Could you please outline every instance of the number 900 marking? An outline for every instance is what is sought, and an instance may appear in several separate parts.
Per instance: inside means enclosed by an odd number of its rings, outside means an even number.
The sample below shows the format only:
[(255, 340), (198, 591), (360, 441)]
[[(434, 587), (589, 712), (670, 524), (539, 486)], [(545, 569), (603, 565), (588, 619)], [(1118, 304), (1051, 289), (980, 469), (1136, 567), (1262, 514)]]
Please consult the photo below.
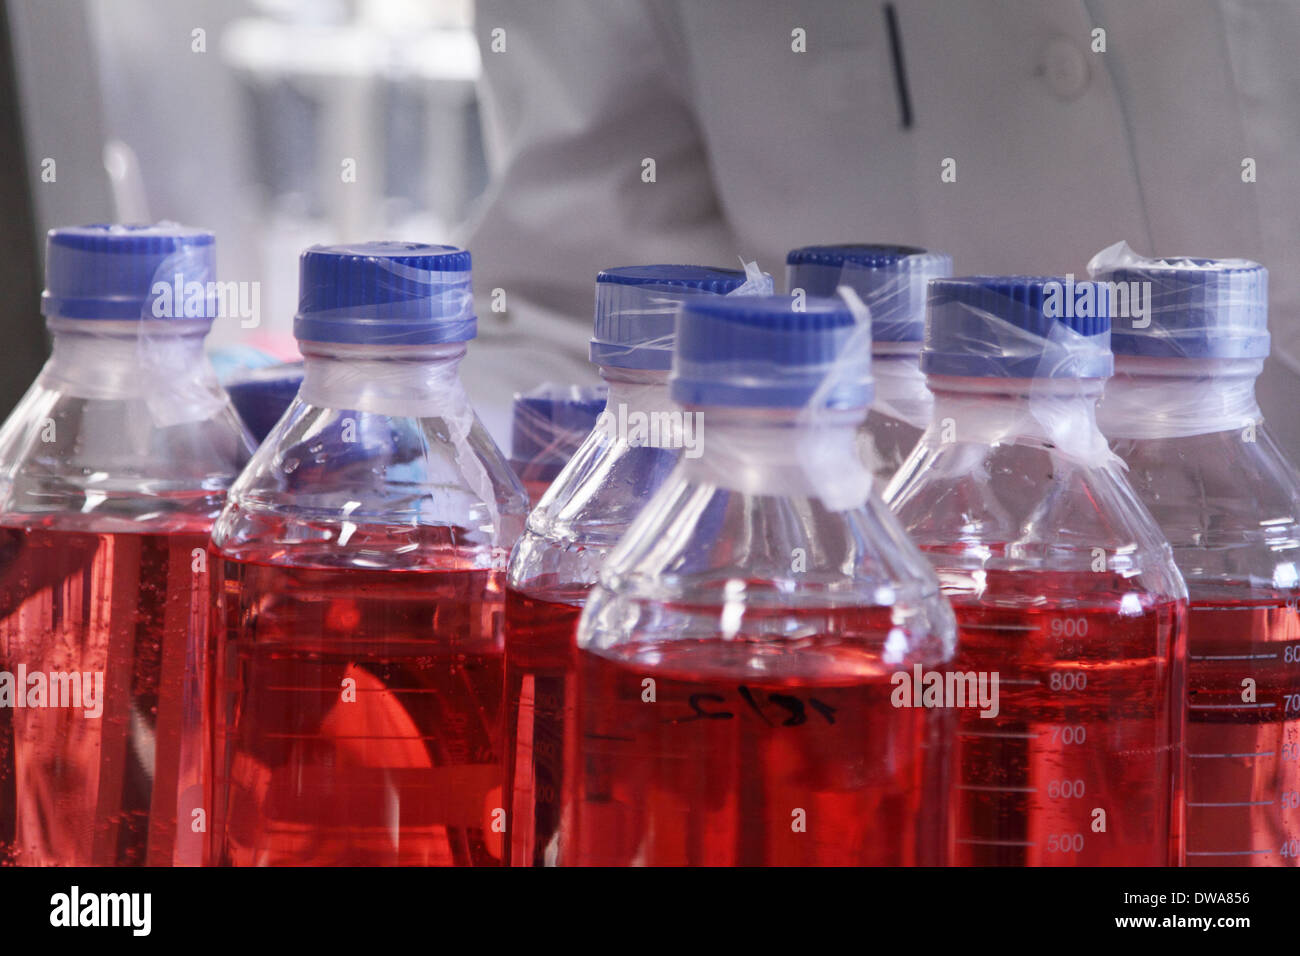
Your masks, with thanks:
[(1062, 637), (1069, 638), (1086, 636), (1088, 632), (1088, 620), (1084, 618), (1055, 618), (1051, 620), (1050, 631), (1052, 637)]

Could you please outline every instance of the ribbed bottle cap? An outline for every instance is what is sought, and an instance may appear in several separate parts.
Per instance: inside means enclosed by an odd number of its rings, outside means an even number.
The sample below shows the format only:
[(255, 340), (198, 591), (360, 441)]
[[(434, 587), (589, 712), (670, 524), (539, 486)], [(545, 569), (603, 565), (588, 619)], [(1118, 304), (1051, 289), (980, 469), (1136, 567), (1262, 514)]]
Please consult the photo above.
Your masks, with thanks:
[(919, 342), (923, 339), (928, 282), (935, 278), (950, 276), (952, 272), (952, 256), (911, 246), (862, 244), (802, 246), (787, 255), (787, 290), (803, 289), (807, 295), (826, 297), (834, 296), (839, 286), (846, 285), (854, 289), (872, 312), (872, 339), (877, 342)]
[(926, 331), (919, 365), (926, 374), (990, 378), (1106, 378), (1114, 371), (1110, 347), (1110, 305), (1106, 286), (1065, 277), (975, 276), (937, 279), (929, 284)]
[(1113, 309), (1112, 349), (1118, 355), (1199, 358), (1263, 358), (1269, 354), (1268, 309), (1268, 273), (1265, 267), (1253, 261), (1181, 257), (1147, 259), (1133, 255), (1125, 244), (1101, 252), (1089, 266), (1094, 280), (1110, 285)]
[(299, 309), (294, 322), (294, 335), (301, 341), (402, 346), (436, 344), (468, 341), (476, 336), (476, 319), (472, 298), (470, 253), (457, 247), (406, 242), (379, 241), (344, 245), (311, 247), (301, 254)]
[(548, 480), (554, 477), (591, 432), (605, 407), (608, 391), (605, 385), (570, 385), (544, 384), (530, 391), (515, 395), (513, 408), (511, 462), (517, 473), (528, 470), (528, 480)]
[(590, 348), (590, 359), (596, 365), (639, 370), (668, 370), (671, 366), (675, 322), (678, 305), (685, 300), (702, 295), (723, 296), (742, 288), (748, 280), (745, 271), (688, 265), (646, 265), (608, 269), (599, 273), (596, 281), (594, 327)]
[(46, 266), (46, 287), (42, 297), (42, 313), (47, 316), (79, 319), (214, 318), (217, 313), (215, 281), (215, 238), (210, 231), (165, 222), (154, 225), (100, 224), (52, 229), (47, 235)]
[(843, 352), (856, 327), (853, 314), (840, 299), (804, 298), (801, 311), (796, 296), (774, 296), (700, 297), (683, 303), (677, 324), (677, 343), (670, 385), (672, 397), (683, 404), (704, 406), (798, 408), (807, 405), (834, 367), (836, 383), (825, 391), (825, 407), (854, 408), (869, 406), (872, 395), (869, 347), (849, 356)]

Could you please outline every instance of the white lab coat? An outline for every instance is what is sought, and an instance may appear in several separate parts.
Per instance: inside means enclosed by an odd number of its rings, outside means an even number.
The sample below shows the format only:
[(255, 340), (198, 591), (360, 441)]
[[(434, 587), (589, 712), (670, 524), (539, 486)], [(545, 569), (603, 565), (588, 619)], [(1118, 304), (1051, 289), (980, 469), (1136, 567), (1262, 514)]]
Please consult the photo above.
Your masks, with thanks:
[[(951, 252), (958, 273), (1083, 273), (1091, 254), (1122, 238), (1142, 253), (1258, 258), (1270, 268), (1273, 348), (1259, 394), (1271, 427), (1294, 460), (1300, 460), (1300, 379), (1300, 2), (1277, 0), (894, 0), (912, 123), (905, 127), (883, 2), (744, 0), (479, 0), (476, 16), (484, 64), (483, 96), (492, 183), (467, 237), (474, 254), (483, 334), (466, 372), (480, 400), (551, 376), (585, 380), (593, 280), (599, 268), (646, 262), (736, 263), (736, 256), (754, 257), (780, 281), (787, 249), (812, 242), (904, 242)], [(504, 289), (509, 311), (493, 314), (487, 295)], [(956, 182), (941, 181), (942, 163), (955, 160)], [(1254, 159), (1257, 182), (1242, 182), (1245, 159)], [(806, 52), (792, 51), (794, 30), (804, 30)], [(655, 182), (642, 181), (646, 158), (655, 160)], [(1105, 31), (1105, 52), (1093, 52), (1096, 28)]]

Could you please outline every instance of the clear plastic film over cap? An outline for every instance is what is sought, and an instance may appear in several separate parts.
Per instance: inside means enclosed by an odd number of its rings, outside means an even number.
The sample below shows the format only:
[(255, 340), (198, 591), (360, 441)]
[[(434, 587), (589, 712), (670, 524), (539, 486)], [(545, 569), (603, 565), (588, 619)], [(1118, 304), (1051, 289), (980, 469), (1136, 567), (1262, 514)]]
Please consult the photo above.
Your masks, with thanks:
[(41, 313), (52, 318), (125, 320), (147, 318), (215, 318), (217, 313), (215, 281), (215, 241), (213, 232), (163, 221), (154, 225), (99, 224), (51, 229), (47, 236), (45, 289), (42, 296)]
[(1070, 277), (974, 276), (933, 280), (929, 287), (926, 328), (920, 363), (926, 374), (972, 378), (1063, 379), (1107, 378), (1113, 373), (1113, 358), (1110, 348), (1110, 304), (1106, 286), (1087, 281), (1077, 282)]
[(681, 303), (697, 296), (747, 295), (770, 294), (773, 288), (772, 279), (753, 263), (746, 263), (744, 270), (724, 269), (691, 265), (650, 265), (615, 268), (599, 272), (596, 283), (593, 337), (590, 344), (590, 359), (596, 365), (638, 370), (665, 371), (671, 367), (677, 310)]
[(931, 279), (950, 276), (952, 272), (952, 256), (911, 246), (866, 244), (803, 246), (787, 254), (787, 290), (801, 289), (809, 296), (832, 297), (843, 285), (852, 288), (871, 312), (873, 341), (883, 343), (919, 342), (923, 339), (928, 285)]
[[(978, 448), (1007, 443), (1043, 447), (1055, 457), (1083, 467), (1111, 467), (1118, 463), (1096, 423), (1096, 402), (1105, 380), (1113, 374), (1114, 362), (1109, 346), (1110, 304), (1105, 286), (1068, 277), (975, 276), (935, 280), (931, 284), (921, 365), (935, 394), (934, 423), (946, 421), (959, 442)], [(1007, 399), (1004, 379), (1026, 382), (1024, 401)], [(935, 376), (948, 378), (939, 388)]]
[[(854, 313), (842, 300), (771, 295), (754, 297), (698, 298), (683, 302), (677, 324), (677, 345), (670, 384), (672, 398), (686, 405), (802, 409), (815, 397), (824, 408), (866, 408), (872, 396), (870, 347), (846, 357), (845, 348), (857, 331)], [(823, 386), (833, 371), (835, 381), (828, 387)]]
[(347, 344), (403, 346), (433, 345), (468, 341), (475, 337), (477, 326), (472, 297), (470, 252), (457, 247), (405, 242), (379, 241), (345, 245), (309, 247), (301, 256), (299, 310), (295, 317), (294, 334), (301, 341)]
[(1267, 326), (1268, 269), (1250, 260), (1176, 257), (1150, 259), (1138, 255), (1122, 240), (1096, 254), (1088, 265), (1090, 277), (1108, 286), (1113, 303), (1112, 348), (1116, 355), (1223, 359), (1264, 358), (1269, 354), (1270, 338)]
[(537, 474), (537, 478), (553, 478), (572, 456), (595, 426), (606, 403), (608, 388), (604, 384), (584, 386), (547, 383), (529, 391), (515, 395), (513, 406), (511, 461), (516, 472), (526, 469)]

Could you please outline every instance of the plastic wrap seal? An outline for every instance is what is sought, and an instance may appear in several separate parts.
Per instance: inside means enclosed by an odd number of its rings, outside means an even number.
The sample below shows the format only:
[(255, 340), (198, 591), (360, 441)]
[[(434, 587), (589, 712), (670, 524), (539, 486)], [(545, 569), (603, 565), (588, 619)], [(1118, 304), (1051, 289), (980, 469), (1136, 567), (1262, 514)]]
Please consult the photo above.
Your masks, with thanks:
[(338, 246), (317, 246), (307, 249), (300, 258), (300, 298), (293, 331), (299, 341), (380, 346), (425, 346), (468, 341), (476, 336), (477, 322), (474, 310), (470, 253), (453, 246), (381, 241)]
[(841, 287), (850, 287), (870, 312), (875, 390), (872, 411), (922, 430), (928, 425), (933, 402), (918, 364), (920, 343), (923, 338), (929, 280), (952, 275), (952, 256), (915, 247), (898, 245), (845, 244), (805, 247), (791, 251), (787, 257), (787, 288), (802, 288), (808, 295), (836, 295)]
[(701, 435), (704, 454), (697, 458), (681, 457), (680, 464), (693, 481), (753, 496), (816, 498), (830, 511), (843, 511), (859, 506), (869, 498), (873, 477), (861, 453), (857, 439), (864, 409), (822, 408), (811, 422), (801, 419), (799, 410), (778, 411), (767, 427), (729, 427), (710, 411), (702, 412), (706, 426)]
[(1184, 257), (1146, 258), (1138, 255), (1124, 242), (1119, 242), (1094, 255), (1088, 270), (1095, 280), (1106, 284), (1116, 305), (1112, 341), (1117, 363), (1116, 375), (1109, 382), (1098, 413), (1102, 429), (1109, 438), (1148, 439), (1191, 436), (1244, 428), (1263, 420), (1253, 389), (1271, 345), (1267, 326), (1268, 280), (1266, 268), (1249, 260)]
[(1264, 266), (1248, 260), (1177, 257), (1150, 259), (1138, 255), (1122, 240), (1096, 254), (1087, 266), (1093, 280), (1107, 286), (1112, 303), (1112, 348), (1117, 356), (1184, 358), (1263, 359), (1269, 354), (1270, 338), (1267, 325), (1268, 275)]
[[(1005, 382), (992, 379), (953, 379), (934, 383), (935, 396), (934, 419), (930, 427), (931, 434), (941, 436), (950, 430), (955, 443), (978, 446), (1016, 444), (1039, 447), (1085, 468), (1124, 467), (1122, 461), (1112, 453), (1106, 438), (1098, 425), (1097, 402), (1103, 387), (1095, 380), (1070, 383), (1058, 381), (1051, 385), (1034, 382), (1027, 387), (1027, 396), (1008, 396)], [(931, 438), (942, 443), (943, 438)]]
[[(672, 380), (672, 397), (690, 408), (705, 408), (704, 455), (686, 465), (699, 481), (753, 495), (816, 497), (833, 511), (860, 505), (870, 493), (872, 477), (858, 449), (857, 432), (872, 397), (870, 311), (848, 290), (854, 306), (835, 300), (781, 296), (763, 297), (748, 303), (695, 303), (683, 308)], [(758, 410), (767, 420), (761, 425), (750, 417), (742, 427), (727, 427), (726, 409)]]
[(1108, 382), (1097, 413), (1102, 432), (1110, 439), (1153, 439), (1186, 437), (1247, 428), (1264, 420), (1256, 400), (1255, 383), (1263, 368), (1264, 359), (1182, 359), (1175, 361), (1129, 356), (1118, 360), (1116, 374)]
[(844, 427), (843, 417), (832, 412), (828, 397), (862, 379), (864, 368), (869, 386), (874, 390), (874, 365), (872, 358), (874, 335), (874, 314), (851, 285), (844, 285), (835, 290), (853, 317), (854, 324), (820, 383), (800, 412), (799, 458), (806, 476), (819, 499), (832, 511), (840, 511), (859, 506), (867, 497), (872, 484), (871, 470), (874, 464), (861, 444), (854, 442), (859, 453), (846, 461), (843, 452), (845, 442), (836, 440), (835, 430)]
[(584, 386), (547, 383), (525, 393), (519, 393), (514, 396), (512, 422), (511, 465), (522, 480), (550, 481), (555, 477), (590, 433), (606, 405), (609, 389), (606, 385)]
[(930, 285), (927, 322), (919, 367), (927, 374), (980, 378), (1041, 379), (1107, 378), (1114, 370), (1113, 356), (1110, 347), (1109, 303), (1105, 287), (1091, 282), (1076, 282), (1069, 277), (977, 276), (934, 280)]
[(952, 272), (952, 256), (911, 246), (860, 244), (808, 246), (793, 250), (787, 255), (787, 289), (801, 288), (809, 296), (835, 296), (841, 287), (850, 287), (870, 311), (873, 341), (878, 351), (886, 343), (918, 342), (923, 338), (928, 284), (932, 279), (950, 276)]
[(46, 289), (42, 297), (42, 310), (59, 342), (41, 375), (41, 383), (86, 400), (143, 402), (153, 424), (162, 429), (207, 420), (221, 412), (228, 400), (203, 349), (203, 341), (218, 311), (213, 233), (164, 221), (152, 226), (99, 225), (50, 230), (47, 245)]
[[(870, 349), (853, 354), (853, 369), (842, 368), (828, 387), (826, 381), (828, 369), (837, 368), (845, 342), (856, 332), (853, 316), (843, 303), (832, 299), (800, 299), (789, 296), (764, 296), (760, 297), (696, 299), (683, 305), (678, 321), (678, 341), (669, 388), (673, 399), (685, 405), (796, 409), (813, 399), (833, 408), (864, 408), (871, 400)], [(869, 323), (865, 334), (869, 341)]]
[(914, 343), (886, 343), (874, 342), (872, 372), (875, 388), (872, 411), (922, 430), (930, 423), (933, 407), (933, 397), (926, 383), (926, 377), (919, 367), (919, 350)]
[(1036, 445), (1084, 467), (1122, 467), (1097, 425), (1096, 403), (1115, 364), (1109, 348), (1109, 301), (1105, 288), (1089, 282), (1076, 283), (1068, 277), (971, 277), (934, 281), (930, 288), (930, 307), (921, 362), (935, 399), (929, 436), (938, 428), (951, 433), (957, 442), (978, 445), (1009, 443)]
[(211, 323), (207, 320), (168, 320), (166, 324), (135, 321), (52, 319), (48, 323), (58, 342), (37, 382), (83, 400), (142, 402), (154, 426), (162, 428), (209, 420), (226, 407), (228, 400), (203, 349), (203, 340)]
[(666, 371), (672, 367), (677, 312), (682, 303), (701, 295), (742, 296), (771, 294), (774, 280), (753, 262), (742, 261), (743, 271), (684, 265), (655, 265), (603, 270), (597, 278), (594, 329), (590, 345), (590, 359), (594, 365), (653, 371)]
[[(687, 418), (682, 408), (670, 395), (666, 372), (640, 370), (623, 370), (617, 377), (607, 376), (608, 388), (607, 401), (594, 427), (602, 431), (612, 440), (633, 436), (637, 447), (665, 450), (679, 450), (691, 447), (695, 437), (685, 433)], [(644, 423), (644, 427), (633, 427), (633, 416), (639, 424)]]

